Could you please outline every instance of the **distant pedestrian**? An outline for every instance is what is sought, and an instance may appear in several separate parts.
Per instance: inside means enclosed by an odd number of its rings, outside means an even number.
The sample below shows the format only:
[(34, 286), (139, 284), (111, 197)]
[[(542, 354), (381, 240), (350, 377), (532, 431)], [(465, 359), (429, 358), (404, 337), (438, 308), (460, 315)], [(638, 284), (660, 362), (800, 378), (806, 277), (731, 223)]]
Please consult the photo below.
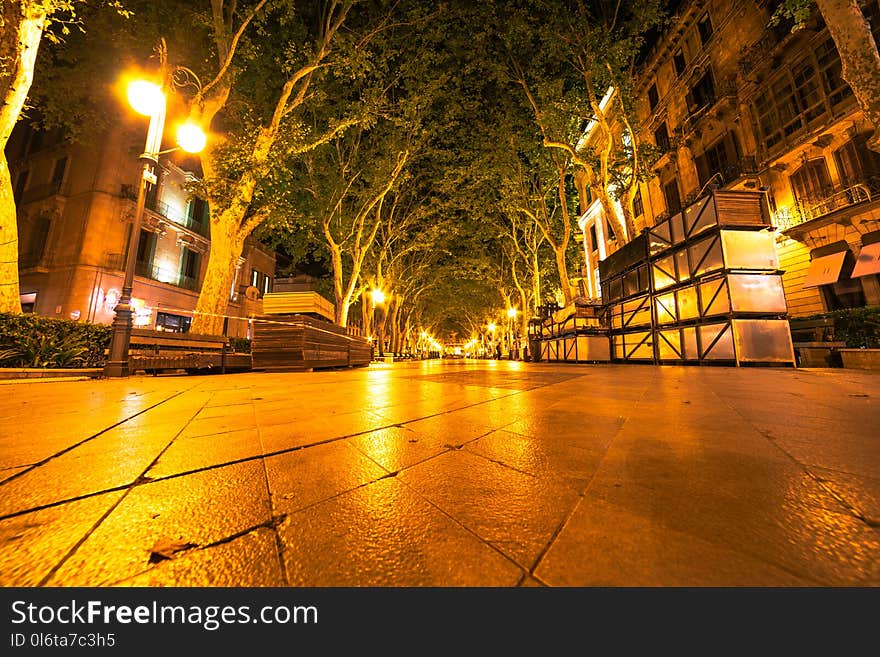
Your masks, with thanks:
[(497, 343), (495, 349), (495, 358), (497, 359), (501, 359), (502, 357), (502, 348), (500, 343)]

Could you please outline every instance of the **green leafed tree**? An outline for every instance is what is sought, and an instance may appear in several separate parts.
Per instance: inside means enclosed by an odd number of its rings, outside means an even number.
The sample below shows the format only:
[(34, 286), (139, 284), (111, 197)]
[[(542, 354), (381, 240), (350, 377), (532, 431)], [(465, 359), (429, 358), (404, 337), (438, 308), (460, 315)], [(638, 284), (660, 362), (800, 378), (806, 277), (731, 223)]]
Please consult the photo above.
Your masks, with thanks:
[[(632, 91), (637, 60), (647, 31), (661, 21), (663, 14), (661, 0), (634, 0), (630, 2), (568, 0), (561, 2), (534, 0), (505, 13), (501, 19), (507, 27), (501, 34), (511, 76), (528, 100), (540, 129), (545, 147), (566, 153), (573, 166), (583, 171), (585, 183), (602, 205), (606, 217), (619, 237), (630, 239), (635, 235), (632, 204), (638, 181), (649, 174), (648, 150), (642, 148), (634, 119)], [(619, 201), (622, 213), (618, 212), (614, 201)]]

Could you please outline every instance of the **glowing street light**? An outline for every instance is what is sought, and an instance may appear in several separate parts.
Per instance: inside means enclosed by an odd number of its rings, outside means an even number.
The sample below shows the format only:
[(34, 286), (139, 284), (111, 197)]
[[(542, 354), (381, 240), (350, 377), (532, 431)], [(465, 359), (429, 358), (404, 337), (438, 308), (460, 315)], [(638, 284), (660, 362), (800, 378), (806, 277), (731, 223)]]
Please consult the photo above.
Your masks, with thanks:
[[(157, 177), (153, 170), (158, 164), (159, 155), (176, 150), (160, 151), (164, 129), (166, 109), (166, 97), (161, 86), (145, 80), (135, 80), (128, 85), (127, 96), (130, 104), (135, 111), (150, 118), (145, 148), (139, 159), (143, 166), (138, 185), (137, 204), (128, 246), (128, 251), (121, 294), (115, 311), (108, 359), (103, 370), (106, 377), (124, 377), (129, 375), (129, 349), (132, 326), (132, 295), (134, 272), (136, 267), (137, 249), (144, 209), (148, 184), (157, 184)], [(195, 124), (189, 123), (183, 133), (178, 132), (179, 147), (190, 152), (197, 152), (205, 146), (206, 136)]]
[(378, 289), (374, 289), (371, 293), (373, 302), (378, 305), (384, 303), (385, 299), (385, 294), (382, 290)]
[(507, 309), (508, 324), (507, 329), (507, 340), (509, 352), (509, 359), (513, 359), (514, 355), (514, 346), (513, 323), (517, 315), (517, 310), (514, 306)]
[(177, 142), (181, 149), (189, 153), (198, 153), (205, 149), (207, 141), (207, 136), (200, 126), (195, 122), (188, 120), (179, 126), (177, 132)]

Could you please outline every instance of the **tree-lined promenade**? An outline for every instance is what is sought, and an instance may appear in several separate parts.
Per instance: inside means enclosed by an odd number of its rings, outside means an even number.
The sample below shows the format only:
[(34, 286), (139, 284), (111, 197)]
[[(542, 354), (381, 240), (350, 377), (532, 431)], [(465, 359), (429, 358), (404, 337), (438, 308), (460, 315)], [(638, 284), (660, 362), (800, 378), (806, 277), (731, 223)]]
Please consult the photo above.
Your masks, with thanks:
[[(573, 235), (586, 198), (597, 199), (619, 244), (635, 237), (634, 206), (637, 184), (651, 178), (658, 149), (639, 131), (634, 90), (641, 61), (680, 4), (656, 0), (431, 2), (327, 0), (155, 1), (4, 0), (0, 44), (0, 146), (5, 146), (16, 123), (24, 120), (39, 130), (63, 127), (67, 140), (84, 142), (121, 123), (125, 110), (112, 91), (121, 77), (134, 71), (160, 77), (180, 110), (210, 133), (207, 147), (199, 156), (200, 177), (186, 192), (208, 202), (211, 248), (191, 331), (220, 334), (236, 265), (246, 239), (253, 237), (289, 256), (292, 272), (305, 265), (322, 273), (321, 291), (334, 302), (336, 324), (377, 322), (395, 352), (427, 330), (466, 339), (484, 330), (487, 322), (514, 308), (523, 335), (534, 309), (550, 298), (568, 304), (576, 294), (570, 273), (583, 267), (583, 255)], [(842, 57), (842, 72), (867, 120), (876, 125), (880, 110), (880, 55), (856, 0), (786, 0), (776, 16), (800, 21), (819, 11)], [(15, 197), (5, 154), (0, 161), (0, 312), (20, 312)], [(383, 290), (386, 302), (376, 307), (370, 291)]]

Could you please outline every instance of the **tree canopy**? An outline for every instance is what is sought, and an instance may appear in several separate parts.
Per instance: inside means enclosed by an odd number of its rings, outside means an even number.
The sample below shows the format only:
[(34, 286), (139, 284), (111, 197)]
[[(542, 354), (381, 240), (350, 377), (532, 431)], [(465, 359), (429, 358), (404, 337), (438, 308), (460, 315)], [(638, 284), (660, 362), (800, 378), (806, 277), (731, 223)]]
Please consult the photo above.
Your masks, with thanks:
[[(283, 274), (303, 271), (321, 275), (321, 292), (335, 302), (337, 323), (373, 321), (366, 291), (380, 287), (390, 295), (380, 320), (397, 339), (423, 328), (465, 336), (516, 306), (522, 323), (549, 298), (566, 304), (578, 293), (574, 279), (584, 261), (575, 238), (581, 187), (602, 203), (616, 236), (633, 237), (633, 183), (650, 177), (651, 148), (643, 146), (633, 114), (633, 79), (649, 30), (663, 26), (663, 0), (486, 0), (476, 3), (471, 0), (193, 0), (125, 0), (123, 12), (115, 2), (54, 3), (55, 10), (76, 9), (76, 27), (41, 49), (26, 112), (40, 127), (64, 126), (69, 139), (87, 140), (113, 125), (117, 111), (110, 90), (123, 69), (155, 70), (154, 46), (163, 41), (179, 107), (211, 131), (209, 147), (201, 157), (201, 180), (189, 190), (210, 202), (212, 250), (194, 329), (214, 333), (225, 310), (230, 280), (244, 240), (252, 235), (287, 256)], [(800, 17), (813, 3), (801, 0), (783, 3), (783, 10)], [(829, 13), (830, 0), (818, 2)]]

